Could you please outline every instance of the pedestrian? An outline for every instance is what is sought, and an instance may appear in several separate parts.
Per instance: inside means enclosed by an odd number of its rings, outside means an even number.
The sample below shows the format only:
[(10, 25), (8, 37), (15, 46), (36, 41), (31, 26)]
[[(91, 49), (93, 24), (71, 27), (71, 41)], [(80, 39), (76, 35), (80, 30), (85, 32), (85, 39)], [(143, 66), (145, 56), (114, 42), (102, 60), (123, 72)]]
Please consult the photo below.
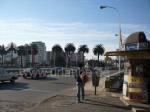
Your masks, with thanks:
[(85, 72), (82, 71), (81, 70), (79, 74), (76, 74), (75, 79), (76, 79), (77, 89), (77, 103), (80, 103), (81, 101), (80, 96), (81, 98), (81, 93), (82, 95), (82, 99), (83, 101), (85, 96), (84, 89), (85, 83), (88, 81), (85, 81), (89, 79), (87, 78)]

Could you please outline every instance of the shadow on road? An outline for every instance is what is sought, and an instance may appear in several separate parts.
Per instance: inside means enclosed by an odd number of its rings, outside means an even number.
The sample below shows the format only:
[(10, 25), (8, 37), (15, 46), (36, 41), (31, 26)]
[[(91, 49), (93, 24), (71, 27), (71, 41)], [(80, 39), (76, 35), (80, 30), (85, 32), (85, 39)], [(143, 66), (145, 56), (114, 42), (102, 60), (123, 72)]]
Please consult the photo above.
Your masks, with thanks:
[(66, 85), (72, 85), (74, 84), (70, 84), (61, 82), (54, 82), (54, 84)]
[(34, 79), (30, 78), (27, 78), (27, 80), (32, 80), (45, 81), (52, 81), (59, 80), (57, 78), (49, 77), (45, 78), (32, 78)]
[(86, 99), (84, 100), (88, 102), (82, 102), (82, 103), (95, 106), (103, 106), (111, 108), (117, 108), (126, 110), (130, 110), (128, 107), (124, 106), (120, 106), (116, 104), (115, 106), (115, 104), (107, 103), (99, 101), (92, 100)]
[(27, 83), (17, 82), (13, 83), (7, 82), (3, 82), (5, 83), (0, 83), (0, 90), (19, 90), (28, 89), (29, 88), (29, 84)]

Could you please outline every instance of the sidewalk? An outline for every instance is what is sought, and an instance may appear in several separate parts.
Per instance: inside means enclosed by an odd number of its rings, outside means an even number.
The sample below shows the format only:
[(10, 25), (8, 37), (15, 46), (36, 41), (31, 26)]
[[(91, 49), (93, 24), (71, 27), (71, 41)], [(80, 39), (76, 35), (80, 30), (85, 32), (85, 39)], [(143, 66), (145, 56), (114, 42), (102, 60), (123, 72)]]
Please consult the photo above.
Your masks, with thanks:
[(80, 103), (76, 103), (76, 88), (71, 89), (61, 93), (60, 94), (46, 100), (42, 102), (42, 103), (28, 111), (26, 112), (130, 112), (130, 111), (126, 105), (122, 103), (119, 98), (120, 94), (115, 94), (108, 92), (106, 93), (104, 88), (105, 78), (107, 77), (102, 77), (100, 81), (100, 87), (97, 88), (97, 95), (94, 95), (94, 87), (92, 87), (91, 82), (87, 83), (85, 89), (86, 94), (85, 99)]

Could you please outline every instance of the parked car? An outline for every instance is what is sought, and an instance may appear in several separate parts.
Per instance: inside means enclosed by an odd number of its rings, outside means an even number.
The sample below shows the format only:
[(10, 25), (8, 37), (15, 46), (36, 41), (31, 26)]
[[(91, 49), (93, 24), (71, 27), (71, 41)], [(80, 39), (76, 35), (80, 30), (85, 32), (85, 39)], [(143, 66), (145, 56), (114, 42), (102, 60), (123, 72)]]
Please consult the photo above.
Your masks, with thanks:
[(2, 82), (7, 81), (11, 81), (9, 82), (14, 83), (16, 79), (18, 79), (19, 76), (18, 75), (13, 73), (9, 73), (4, 69), (0, 69), (0, 81)]
[(23, 78), (46, 78), (48, 74), (47, 72), (40, 70), (42, 69), (36, 68), (27, 68), (29, 69), (25, 69), (22, 73)]

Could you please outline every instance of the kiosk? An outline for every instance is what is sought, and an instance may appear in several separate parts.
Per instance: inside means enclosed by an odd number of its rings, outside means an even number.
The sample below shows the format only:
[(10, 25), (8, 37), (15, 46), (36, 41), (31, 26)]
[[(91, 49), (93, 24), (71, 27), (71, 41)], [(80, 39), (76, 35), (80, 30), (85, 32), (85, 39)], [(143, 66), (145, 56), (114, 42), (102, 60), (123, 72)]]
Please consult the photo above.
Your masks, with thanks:
[(124, 50), (120, 51), (108, 52), (105, 53), (105, 56), (123, 56), (125, 61), (124, 64), (124, 74), (123, 91), (123, 98), (127, 100), (134, 101), (149, 101), (150, 99), (150, 86), (149, 88), (150, 82), (150, 42), (148, 41), (147, 40), (145, 34), (142, 32), (136, 32), (127, 37), (127, 38), (124, 43)]

